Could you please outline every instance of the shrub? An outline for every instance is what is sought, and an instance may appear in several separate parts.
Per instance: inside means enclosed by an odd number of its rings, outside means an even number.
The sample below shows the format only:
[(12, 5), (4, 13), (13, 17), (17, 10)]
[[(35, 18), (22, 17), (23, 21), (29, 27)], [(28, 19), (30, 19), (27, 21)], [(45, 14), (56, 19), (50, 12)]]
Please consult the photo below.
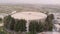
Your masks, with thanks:
[(26, 32), (26, 34), (30, 34), (30, 32)]

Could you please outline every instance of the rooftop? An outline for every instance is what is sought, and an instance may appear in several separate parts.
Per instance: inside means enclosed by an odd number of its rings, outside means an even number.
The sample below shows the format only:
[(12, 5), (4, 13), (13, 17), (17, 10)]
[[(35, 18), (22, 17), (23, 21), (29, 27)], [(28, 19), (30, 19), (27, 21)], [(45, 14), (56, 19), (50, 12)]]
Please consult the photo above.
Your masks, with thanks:
[(43, 13), (39, 12), (33, 12), (29, 11), (31, 12), (19, 12), (12, 15), (10, 15), (16, 19), (20, 19), (31, 20), (39, 19), (43, 19), (47, 17), (47, 15)]

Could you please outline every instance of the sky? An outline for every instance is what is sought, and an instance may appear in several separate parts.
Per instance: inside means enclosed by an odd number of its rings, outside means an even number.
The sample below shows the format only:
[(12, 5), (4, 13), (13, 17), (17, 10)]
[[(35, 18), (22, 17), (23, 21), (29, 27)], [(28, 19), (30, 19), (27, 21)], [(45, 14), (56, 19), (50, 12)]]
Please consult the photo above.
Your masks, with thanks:
[(22, 3), (33, 4), (60, 4), (60, 0), (0, 0), (0, 3), (6, 3), (17, 4)]

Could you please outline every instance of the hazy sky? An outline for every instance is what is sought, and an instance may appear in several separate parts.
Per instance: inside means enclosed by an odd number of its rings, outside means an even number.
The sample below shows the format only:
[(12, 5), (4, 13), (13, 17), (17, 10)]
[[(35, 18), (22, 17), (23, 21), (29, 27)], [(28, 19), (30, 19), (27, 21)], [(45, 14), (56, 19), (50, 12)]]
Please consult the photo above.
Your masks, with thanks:
[(60, 0), (0, 0), (0, 3), (15, 3), (13, 4), (18, 3), (25, 3), (36, 4), (60, 4)]

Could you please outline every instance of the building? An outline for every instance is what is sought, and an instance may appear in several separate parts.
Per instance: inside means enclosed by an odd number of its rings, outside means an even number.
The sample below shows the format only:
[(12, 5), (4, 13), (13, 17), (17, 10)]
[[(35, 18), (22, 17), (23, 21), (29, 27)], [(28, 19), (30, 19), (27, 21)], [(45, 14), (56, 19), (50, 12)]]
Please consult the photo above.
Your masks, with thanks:
[(37, 12), (28, 11), (24, 12), (19, 12), (12, 15), (11, 16), (16, 19), (25, 19), (27, 21), (26, 25), (27, 29), (27, 33), (29, 31), (28, 28), (29, 30), (28, 26), (29, 28), (29, 23), (31, 20), (42, 21), (40, 22), (45, 22), (45, 20), (47, 17), (47, 15), (43, 13), (39, 12)]

